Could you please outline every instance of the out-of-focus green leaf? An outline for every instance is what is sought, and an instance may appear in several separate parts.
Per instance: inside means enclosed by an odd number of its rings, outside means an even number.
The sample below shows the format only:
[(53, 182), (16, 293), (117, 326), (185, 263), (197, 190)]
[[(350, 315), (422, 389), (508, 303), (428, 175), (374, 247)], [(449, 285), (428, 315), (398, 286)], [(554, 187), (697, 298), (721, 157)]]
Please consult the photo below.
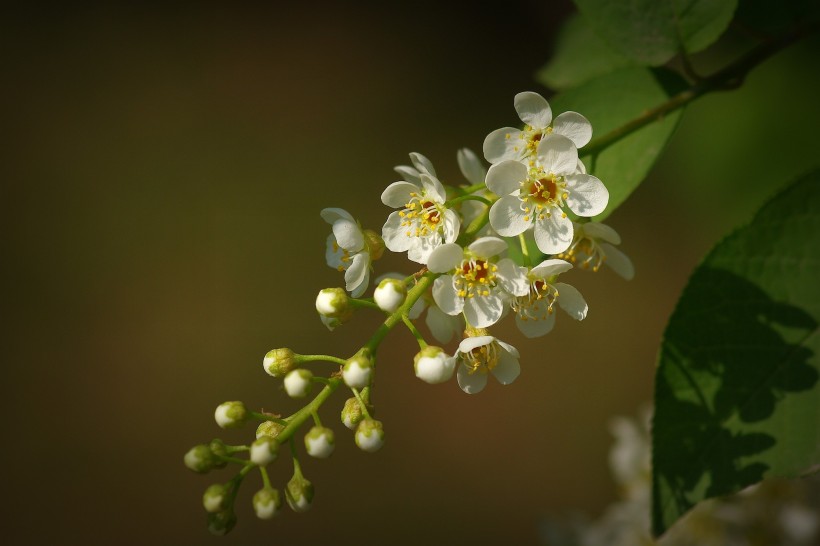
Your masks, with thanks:
[(642, 64), (657, 66), (663, 64), (681, 51), (696, 52), (704, 49), (716, 41), (729, 25), (737, 5), (737, 0), (574, 0), (579, 9), (595, 31), (614, 49), (626, 56)]
[(591, 79), (634, 64), (631, 60), (612, 49), (594, 32), (581, 14), (575, 14), (564, 23), (557, 37), (554, 53), (548, 63), (537, 72), (536, 80), (548, 87), (558, 91), (574, 87)]
[[(679, 75), (664, 69), (652, 70), (636, 67), (621, 70), (592, 80), (583, 85), (553, 97), (550, 101), (554, 112), (575, 111), (587, 116), (594, 130), (593, 139), (619, 127), (637, 117), (647, 110), (664, 102), (672, 95), (686, 87), (686, 83)], [(619, 140), (598, 153), (587, 155), (582, 147), (579, 152), (589, 172), (603, 181), (610, 193), (609, 205), (603, 213), (597, 216), (596, 220), (601, 221), (614, 211), (644, 179), (666, 144), (681, 117), (681, 109), (661, 120), (651, 123)]]
[(820, 369), (818, 324), (820, 320), (820, 260), (817, 253), (820, 236), (820, 171), (813, 171), (785, 189), (761, 209), (750, 224), (729, 236), (716, 246), (691, 276), (665, 331), (657, 368), (653, 433), (653, 532), (660, 535), (695, 504), (707, 498), (733, 493), (768, 476), (792, 477), (801, 475), (820, 462)]

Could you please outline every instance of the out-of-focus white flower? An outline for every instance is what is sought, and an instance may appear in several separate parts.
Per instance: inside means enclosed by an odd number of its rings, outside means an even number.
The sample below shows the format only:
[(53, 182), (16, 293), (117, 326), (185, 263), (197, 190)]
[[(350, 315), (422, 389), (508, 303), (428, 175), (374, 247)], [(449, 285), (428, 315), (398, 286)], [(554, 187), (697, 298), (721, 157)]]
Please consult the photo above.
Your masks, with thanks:
[(371, 251), (367, 243), (369, 239), (356, 221), (348, 212), (340, 208), (325, 208), (320, 213), (323, 219), (332, 226), (332, 232), (327, 239), (326, 260), (328, 265), (340, 271), (344, 271), (346, 287), (353, 297), (360, 297), (365, 291), (369, 283), (372, 256)]
[(584, 269), (590, 269), (596, 273), (604, 263), (626, 280), (631, 280), (634, 276), (634, 267), (630, 259), (614, 245), (620, 244), (621, 238), (614, 229), (602, 223), (590, 222), (586, 223), (574, 223), (574, 231), (573, 240), (568, 249), (557, 256), (573, 263)]
[(520, 373), (519, 354), (516, 348), (489, 335), (469, 337), (460, 342), (456, 356), (458, 364), (457, 378), (459, 386), (465, 393), (472, 394), (477, 393), (484, 389), (487, 383), (487, 376), (490, 372), (502, 385), (507, 385), (513, 382)]
[(257, 517), (261, 519), (270, 519), (279, 513), (282, 503), (280, 494), (278, 490), (269, 487), (265, 487), (254, 494), (252, 501), (254, 510)]

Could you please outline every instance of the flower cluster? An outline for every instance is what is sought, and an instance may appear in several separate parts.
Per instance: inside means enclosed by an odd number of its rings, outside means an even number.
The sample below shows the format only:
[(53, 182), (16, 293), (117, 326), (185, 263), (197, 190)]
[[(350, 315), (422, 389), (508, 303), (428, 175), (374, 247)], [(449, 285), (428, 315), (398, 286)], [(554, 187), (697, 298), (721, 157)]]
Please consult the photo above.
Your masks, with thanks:
[[(610, 196), (603, 182), (586, 171), (577, 151), (591, 139), (592, 126), (580, 113), (566, 112), (553, 119), (549, 103), (537, 93), (527, 92), (515, 96), (514, 106), (525, 127), (493, 130), (485, 139), (483, 149), (488, 165), (467, 148), (457, 152), (457, 162), (466, 182), (454, 186), (442, 183), (430, 159), (419, 153), (410, 153), (410, 164), (394, 168), (401, 179), (388, 185), (381, 194), (382, 203), (392, 209), (379, 232), (363, 228), (353, 215), (341, 208), (325, 208), (319, 214), (331, 227), (325, 254), (327, 265), (344, 274), (344, 286), (322, 289), (314, 304), (323, 323), (332, 331), (366, 308), (383, 314), (384, 322), (359, 350), (347, 357), (297, 353), (287, 348), (272, 349), (262, 361), (267, 374), (282, 381), (283, 390), (294, 399), (309, 399), (303, 408), (289, 416), (248, 410), (242, 402), (225, 402), (214, 413), (218, 426), (233, 429), (257, 421), (256, 439), (249, 445), (228, 445), (218, 439), (195, 447), (185, 455), (185, 465), (202, 474), (232, 463), (242, 466), (233, 480), (207, 488), (203, 502), (212, 532), (225, 533), (234, 525), (233, 501), (246, 474), (258, 468), (264, 485), (252, 498), (257, 517), (267, 520), (279, 513), (283, 498), (296, 513), (309, 509), (314, 497), (313, 484), (304, 477), (294, 437), (308, 421), (314, 424), (304, 435), (304, 451), (313, 458), (326, 459), (335, 451), (335, 432), (321, 423), (318, 410), (337, 389), (351, 392), (341, 412), (341, 423), (353, 431), (355, 443), (362, 451), (373, 452), (383, 447), (386, 434), (371, 402), (377, 365), (377, 353), (388, 331), (403, 324), (419, 344), (418, 354), (407, 359), (417, 377), (428, 384), (447, 383), (454, 377), (462, 391), (472, 395), (485, 389), (491, 375), (503, 386), (514, 382), (522, 372), (518, 349), (490, 334), (489, 328), (511, 315), (523, 335), (534, 339), (553, 330), (556, 306), (578, 322), (586, 317), (589, 307), (578, 290), (558, 278), (576, 267), (596, 272), (605, 263), (627, 280), (635, 274), (630, 260), (615, 247), (621, 240), (612, 228), (589, 220), (605, 210)], [(374, 265), (386, 251), (405, 253), (417, 272), (407, 275), (388, 273), (374, 278)], [(273, 486), (266, 469), (280, 458), (280, 452), (289, 452), (294, 471), (281, 492)], [(452, 349), (430, 344), (415, 323), (426, 313), (424, 322), (435, 341)], [(325, 376), (318, 367), (322, 361), (337, 367)]]

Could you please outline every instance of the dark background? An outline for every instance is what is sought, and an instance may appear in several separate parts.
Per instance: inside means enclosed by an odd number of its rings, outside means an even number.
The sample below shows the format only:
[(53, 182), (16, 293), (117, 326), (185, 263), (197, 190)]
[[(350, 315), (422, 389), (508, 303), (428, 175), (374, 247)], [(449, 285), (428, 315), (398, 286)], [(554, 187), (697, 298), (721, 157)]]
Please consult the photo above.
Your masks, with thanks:
[[(816, 39), (781, 54), (754, 72), (740, 92), (706, 97), (689, 109), (668, 150), (640, 190), (607, 221), (621, 233), (638, 275), (628, 284), (607, 270), (595, 275), (572, 272), (564, 277), (584, 293), (591, 310), (583, 324), (561, 316), (550, 336), (529, 342), (507, 321), (493, 331), (522, 351), (522, 376), (508, 388), (492, 382), (482, 394), (468, 397), (453, 383), (431, 387), (412, 376), (413, 340), (403, 332), (393, 333), (381, 353), (375, 402), (389, 437), (377, 456), (360, 452), (336, 417), (345, 396), (337, 394), (322, 411), (325, 423), (337, 430), (337, 451), (329, 461), (304, 460), (305, 473), (317, 488), (310, 514), (285, 513), (270, 523), (256, 520), (249, 504), (259, 476), (250, 476), (238, 500), (239, 526), (225, 539), (208, 535), (200, 496), (208, 484), (229, 479), (227, 471), (202, 477), (185, 470), (181, 457), (190, 446), (219, 435), (232, 443), (247, 443), (253, 431), (222, 431), (213, 423), (213, 408), (224, 400), (243, 399), (249, 406), (286, 413), (298, 408), (261, 369), (262, 356), (273, 347), (348, 355), (370, 334), (378, 319), (369, 313), (331, 334), (320, 324), (312, 305), (317, 290), (342, 282), (322, 257), (329, 227), (318, 217), (320, 208), (339, 205), (378, 232), (389, 211), (378, 198), (412, 150), (430, 156), (445, 183), (461, 184), (454, 153), (465, 145), (479, 152), (486, 133), (517, 122), (511, 98), (522, 89), (544, 92), (532, 75), (548, 59), (553, 37), (572, 6), (562, 2), (515, 1), (490, 4), (424, 2), (381, 5), (331, 3), (240, 5), (36, 7), (7, 13), (2, 23), (4, 157), (2, 191), (4, 402), (5, 410), (3, 535), (9, 544), (536, 544), (542, 518), (580, 510), (595, 516), (618, 496), (607, 468), (610, 416), (633, 413), (652, 396), (652, 374), (660, 335), (690, 271), (719, 237), (743, 221), (784, 183), (816, 163), (818, 79), (806, 69), (816, 60)], [(714, 66), (741, 42), (731, 40), (715, 54), (695, 58), (704, 67)], [(377, 272), (414, 270), (397, 255), (377, 264)], [(288, 461), (270, 467), (279, 487), (289, 478)]]

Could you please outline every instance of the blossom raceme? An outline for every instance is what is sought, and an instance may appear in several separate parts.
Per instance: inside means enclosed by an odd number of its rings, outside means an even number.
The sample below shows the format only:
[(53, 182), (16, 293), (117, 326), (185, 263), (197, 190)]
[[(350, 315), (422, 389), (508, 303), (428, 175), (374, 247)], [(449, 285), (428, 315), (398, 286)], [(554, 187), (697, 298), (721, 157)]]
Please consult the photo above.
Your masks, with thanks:
[(405, 180), (392, 183), (382, 192), (381, 199), (384, 204), (398, 210), (391, 213), (383, 227), (382, 236), (388, 249), (394, 252), (408, 252), (408, 258), (416, 263), (426, 264), (430, 253), (441, 244), (454, 242), (458, 236), (461, 224), (458, 214), (445, 206), (446, 198), (445, 188), (436, 177), (431, 163), (422, 154), (410, 154), (416, 168), (396, 167), (397, 171), (404, 176)]
[[(560, 274), (572, 268), (572, 264), (560, 259), (548, 259), (525, 273), (528, 287), (528, 291), (525, 295), (515, 298), (512, 302), (511, 306), (516, 315), (516, 322), (519, 329), (525, 336), (531, 338), (543, 336), (551, 331), (555, 322), (554, 306), (556, 302), (568, 315), (577, 320), (582, 320), (586, 317), (588, 306), (578, 290), (569, 284), (554, 281)], [(518, 271), (525, 272), (527, 268), (521, 267)]]
[(520, 373), (519, 354), (516, 348), (489, 335), (482, 335), (473, 337), (467, 337), (460, 343), (456, 356), (458, 364), (457, 377), (458, 384), (463, 391), (469, 394), (477, 393), (485, 388), (490, 373), (503, 385), (507, 385), (513, 382)]
[(373, 257), (368, 243), (368, 238), (354, 218), (345, 209), (335, 208), (325, 208), (320, 213), (322, 218), (332, 226), (332, 232), (327, 239), (326, 260), (328, 265), (340, 271), (344, 271), (346, 287), (353, 297), (360, 297), (368, 287), (370, 274), (371, 262)]
[(578, 161), (577, 148), (567, 137), (553, 134), (541, 139), (538, 146), (537, 159), (528, 166), (516, 160), (505, 160), (490, 167), (487, 177), (487, 188), (502, 197), (491, 206), (489, 220), (496, 232), (505, 237), (516, 236), (532, 227), (536, 244), (541, 252), (552, 255), (567, 250), (573, 241), (573, 224), (564, 210), (565, 206), (578, 216), (589, 217), (602, 213), (608, 204), (609, 192), (599, 179), (591, 175), (576, 172)]
[(476, 240), (465, 249), (454, 243), (442, 245), (431, 254), (428, 267), (432, 273), (448, 273), (435, 279), (433, 287), (433, 296), (436, 303), (442, 311), (450, 315), (457, 315), (463, 312), (465, 318), (470, 327), (485, 328), (497, 322), (503, 316), (505, 293), (517, 296), (526, 294), (526, 286), (522, 279), (517, 275), (515, 263), (507, 258), (501, 260), (496, 264), (494, 259), (508, 247), (503, 240), (495, 237), (484, 237)]
[(606, 265), (625, 280), (631, 280), (634, 276), (634, 267), (628, 256), (614, 246), (620, 244), (621, 239), (618, 233), (611, 227), (601, 223), (589, 222), (587, 223), (574, 223), (574, 234), (572, 243), (568, 249), (557, 256), (578, 265), (583, 269), (590, 269), (596, 272), (600, 269), (601, 265)]
[(523, 160), (535, 155), (540, 140), (551, 134), (561, 135), (572, 141), (577, 148), (581, 148), (590, 141), (592, 134), (591, 124), (584, 116), (576, 112), (564, 112), (553, 120), (551, 106), (540, 94), (532, 92), (522, 92), (515, 95), (514, 106), (522, 122), (526, 124), (523, 130), (510, 127), (500, 128), (490, 133), (485, 139), (483, 146), (485, 158), (492, 164), (507, 160)]

